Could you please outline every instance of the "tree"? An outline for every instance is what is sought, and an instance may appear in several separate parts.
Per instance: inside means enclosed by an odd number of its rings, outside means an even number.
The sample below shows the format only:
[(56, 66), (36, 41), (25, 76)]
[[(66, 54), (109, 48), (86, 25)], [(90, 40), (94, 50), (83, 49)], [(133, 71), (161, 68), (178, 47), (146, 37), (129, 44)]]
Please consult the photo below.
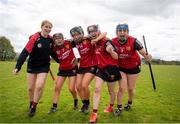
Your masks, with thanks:
[(11, 60), (15, 58), (16, 54), (12, 45), (11, 44), (10, 40), (3, 36), (0, 36), (0, 60), (2, 61)]

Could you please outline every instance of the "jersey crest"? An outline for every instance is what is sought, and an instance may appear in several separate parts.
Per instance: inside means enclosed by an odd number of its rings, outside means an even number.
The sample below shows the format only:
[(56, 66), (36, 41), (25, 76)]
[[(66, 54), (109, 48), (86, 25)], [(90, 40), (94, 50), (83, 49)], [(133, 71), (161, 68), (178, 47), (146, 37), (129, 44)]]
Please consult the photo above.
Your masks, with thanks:
[(127, 46), (126, 49), (127, 51), (131, 51), (131, 47), (129, 46)]
[(65, 44), (65, 48), (68, 49), (70, 48), (70, 45), (67, 44), (66, 46)]
[(41, 48), (42, 46), (41, 42), (40, 44), (39, 42), (37, 45), (38, 48)]

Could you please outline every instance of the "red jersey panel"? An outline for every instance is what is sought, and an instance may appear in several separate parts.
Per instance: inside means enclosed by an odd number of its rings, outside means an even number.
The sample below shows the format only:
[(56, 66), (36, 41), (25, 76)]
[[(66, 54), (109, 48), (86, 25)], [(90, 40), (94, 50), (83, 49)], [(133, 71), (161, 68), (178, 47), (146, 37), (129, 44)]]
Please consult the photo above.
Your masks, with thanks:
[(117, 59), (113, 59), (111, 55), (106, 51), (106, 45), (107, 39), (105, 38), (99, 41), (98, 42), (96, 45), (96, 49), (95, 50), (98, 63), (98, 67), (101, 68), (103, 68), (109, 65), (116, 66), (118, 66), (118, 60)]
[(25, 47), (25, 49), (29, 52), (27, 53), (31, 53), (35, 43), (40, 37), (40, 34), (38, 33), (33, 34), (35, 35), (30, 36), (29, 40)]
[(139, 65), (141, 61), (140, 58), (140, 57), (136, 49), (134, 48), (135, 38), (131, 36), (128, 36), (127, 38), (127, 42), (124, 44), (123, 45), (118, 42), (117, 37), (112, 39), (113, 43), (114, 43), (118, 50), (117, 53), (118, 51), (119, 61), (119, 67), (127, 69), (132, 69)]
[(54, 50), (56, 53), (58, 57), (59, 61), (59, 69), (62, 70), (69, 70), (73, 68), (74, 67), (73, 62), (75, 59), (75, 58), (72, 48), (71, 43), (69, 41), (65, 41), (63, 47), (61, 48), (55, 47)]
[(84, 68), (89, 67), (91, 67), (97, 65), (97, 61), (95, 53), (95, 46), (91, 44), (91, 41), (87, 39), (85, 39), (81, 42), (76, 43), (76, 47), (78, 48), (81, 58), (80, 59), (80, 67)]

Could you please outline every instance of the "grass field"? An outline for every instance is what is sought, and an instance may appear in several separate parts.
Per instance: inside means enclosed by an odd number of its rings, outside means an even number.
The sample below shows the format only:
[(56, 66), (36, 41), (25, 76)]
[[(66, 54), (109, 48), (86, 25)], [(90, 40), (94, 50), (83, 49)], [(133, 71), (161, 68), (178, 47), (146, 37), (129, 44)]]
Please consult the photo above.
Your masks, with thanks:
[[(136, 93), (134, 98), (132, 110), (128, 112), (127, 111), (123, 111), (122, 115), (118, 117), (115, 117), (111, 114), (103, 113), (103, 110), (107, 105), (109, 101), (109, 97), (106, 84), (104, 86), (102, 91), (101, 100), (98, 112), (98, 122), (103, 123), (145, 123), (180, 123), (180, 66), (170, 65), (172, 66), (164, 65), (154, 65), (152, 66), (156, 83), (157, 90), (153, 91), (149, 70), (147, 65), (142, 65), (142, 71), (138, 79), (136, 87)], [(60, 98), (58, 111), (51, 115), (46, 115), (52, 103), (52, 99), (54, 84), (49, 74), (47, 80), (42, 98), (39, 102), (36, 115), (32, 118), (27, 117), (27, 112), (29, 104), (27, 92), (26, 73), (26, 65), (24, 65), (18, 76), (13, 76), (11, 72), (15, 65), (15, 62), (0, 62), (0, 123), (9, 123), (13, 122), (20, 123), (22, 122), (27, 123), (39, 122), (38, 123), (44, 122), (51, 123), (49, 122), (58, 123), (87, 123), (89, 119), (89, 115), (85, 115), (77, 111), (72, 110), (73, 100), (71, 95), (68, 90), (66, 83), (64, 84)], [(58, 65), (54, 63), (51, 66), (54, 76), (57, 72)], [(92, 81), (90, 88), (91, 88), (91, 104), (92, 102), (92, 96), (94, 84)], [(127, 100), (127, 95), (126, 95), (123, 102), (125, 104)], [(79, 102), (79, 107), (81, 106), (81, 102)], [(116, 86), (116, 93), (117, 91), (117, 85)], [(91, 105), (91, 111), (92, 109), (92, 103)]]

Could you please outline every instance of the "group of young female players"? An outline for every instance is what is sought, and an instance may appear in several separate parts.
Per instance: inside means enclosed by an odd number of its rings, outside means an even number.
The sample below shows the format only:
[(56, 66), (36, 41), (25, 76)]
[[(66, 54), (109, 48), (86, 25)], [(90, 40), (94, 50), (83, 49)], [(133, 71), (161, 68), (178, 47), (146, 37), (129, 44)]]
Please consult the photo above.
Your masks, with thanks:
[[(107, 82), (108, 89), (110, 97), (110, 102), (108, 106), (104, 110), (104, 112), (109, 113), (113, 112), (115, 116), (120, 115), (123, 109), (122, 102), (124, 93), (127, 88), (128, 94), (128, 99), (127, 103), (124, 107), (125, 110), (129, 110), (131, 107), (134, 94), (135, 85), (140, 71), (141, 61), (140, 54), (144, 57), (146, 61), (150, 62), (152, 58), (150, 54), (147, 54), (141, 43), (135, 38), (129, 35), (129, 29), (127, 24), (118, 24), (116, 27), (116, 37), (112, 39), (107, 38), (106, 35), (108, 33), (102, 33), (99, 29), (98, 25), (91, 25), (87, 27), (87, 31), (88, 35), (84, 37), (84, 31), (81, 26), (73, 27), (70, 31), (71, 39), (64, 39), (63, 33), (55, 33), (52, 37), (49, 35), (53, 26), (51, 22), (45, 19), (41, 24), (41, 31), (34, 34), (30, 36), (29, 40), (25, 47), (22, 51), (18, 59), (13, 73), (16, 74), (20, 71), (21, 67), (28, 56), (29, 56), (27, 64), (27, 73), (28, 89), (30, 104), (29, 109), (28, 116), (33, 117), (36, 111), (36, 107), (41, 97), (49, 69), (50, 63), (50, 55), (59, 65), (59, 69), (55, 85), (53, 99), (53, 103), (48, 113), (49, 114), (56, 112), (57, 110), (58, 103), (61, 90), (66, 78), (68, 78), (68, 86), (69, 90), (72, 95), (74, 100), (74, 104), (73, 108), (74, 110), (78, 109), (78, 95), (82, 102), (82, 106), (79, 111), (86, 114), (90, 112), (90, 101), (93, 101), (93, 109), (90, 115), (89, 122), (96, 122), (97, 118), (98, 104), (99, 106), (101, 92), (104, 82)], [(89, 86), (93, 79), (95, 83), (94, 86), (93, 100), (90, 100), (90, 91)], [(114, 90), (115, 82), (119, 83), (118, 93), (116, 94)], [(117, 109), (114, 110), (113, 107), (117, 95)]]

